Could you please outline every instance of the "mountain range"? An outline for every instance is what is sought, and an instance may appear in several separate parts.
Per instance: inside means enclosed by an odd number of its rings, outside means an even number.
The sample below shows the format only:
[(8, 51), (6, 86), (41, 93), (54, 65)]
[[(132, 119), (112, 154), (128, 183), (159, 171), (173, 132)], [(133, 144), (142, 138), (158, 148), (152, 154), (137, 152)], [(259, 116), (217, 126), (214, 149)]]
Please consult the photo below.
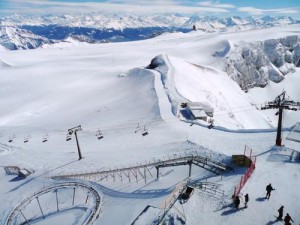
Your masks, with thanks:
[(94, 14), (76, 15), (52, 16), (34, 17), (15, 15), (8, 17), (0, 18), (0, 45), (9, 50), (28, 49), (32, 49), (40, 47), (46, 44), (50, 44), (63, 41), (70, 37), (81, 42), (97, 43), (102, 42), (117, 42), (141, 40), (151, 38), (166, 32), (188, 32), (194, 30), (200, 30), (206, 33), (245, 30), (287, 25), (300, 23), (300, 21), (294, 19), (290, 17), (276, 17), (267, 16), (260, 18), (249, 17), (243, 18), (236, 16), (226, 18), (210, 17), (205, 17), (196, 15), (189, 17), (177, 14), (150, 15), (146, 16), (130, 15), (119, 15), (115, 14), (109, 15), (92, 13)]

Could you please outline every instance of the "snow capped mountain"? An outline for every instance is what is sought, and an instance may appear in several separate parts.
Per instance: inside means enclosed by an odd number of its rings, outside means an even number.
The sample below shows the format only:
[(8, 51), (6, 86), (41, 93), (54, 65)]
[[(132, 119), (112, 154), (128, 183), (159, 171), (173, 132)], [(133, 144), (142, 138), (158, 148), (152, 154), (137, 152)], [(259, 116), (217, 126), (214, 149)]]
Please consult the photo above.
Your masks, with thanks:
[(178, 14), (170, 14), (141, 16), (133, 14), (102, 14), (90, 13), (92, 14), (76, 15), (50, 16), (36, 17), (29, 17), (20, 15), (16, 15), (9, 17), (4, 18), (0, 20), (2, 25), (46, 25), (55, 24), (60, 26), (79, 27), (85, 27), (107, 29), (113, 28), (116, 29), (132, 28), (149, 27), (181, 27), (184, 22), (189, 18)]
[(47, 43), (51, 43), (53, 42), (47, 39), (47, 38), (36, 35), (31, 32), (27, 30), (21, 29), (17, 27), (11, 26), (0, 26), (0, 45), (1, 45), (7, 49), (13, 50), (22, 49), (33, 49), (39, 47), (44, 44)]
[(51, 25), (55, 24), (60, 26), (79, 27), (88, 27), (105, 29), (111, 29), (109, 28), (118, 29), (130, 28), (151, 27), (188, 27), (190, 28), (194, 25), (202, 27), (206, 24), (209, 28), (210, 25), (213, 28), (239, 26), (251, 24), (252, 25), (271, 26), (292, 24), (300, 22), (290, 17), (276, 17), (266, 16), (261, 18), (247, 17), (243, 19), (237, 16), (233, 16), (228, 18), (206, 17), (195, 15), (189, 17), (184, 15), (167, 13), (165, 14), (140, 16), (135, 14), (104, 14), (90, 13), (92, 14), (72, 15), (54, 16), (32, 17), (19, 15), (15, 15), (0, 19), (0, 25), (14, 25), (18, 26), (23, 25)]
[(288, 17), (276, 17), (267, 16), (260, 18), (249, 17), (245, 18), (234, 16), (228, 18), (206, 17), (195, 15), (189, 17), (178, 14), (167, 14), (140, 16), (133, 14), (102, 14), (90, 13), (92, 14), (54, 16), (32, 17), (19, 15), (15, 15), (0, 19), (1, 31), (0, 44), (9, 50), (37, 48), (47, 42), (47, 44), (59, 41), (64, 41), (71, 36), (79, 41), (91, 43), (131, 41), (140, 40), (151, 38), (166, 32), (190, 32), (195, 25), (196, 30), (201, 30), (208, 33), (215, 32), (222, 32), (253, 29), (294, 24), (300, 22)]
[(291, 24), (299, 23), (299, 22), (290, 17), (282, 17), (274, 18), (276, 17), (267, 16), (260, 18), (249, 17), (243, 18), (236, 16), (229, 17), (224, 19), (215, 17), (193, 16), (182, 25), (185, 27), (190, 27), (195, 25), (197, 29), (202, 30), (206, 32), (231, 31), (242, 30), (246, 30), (259, 28), (288, 25)]
[(295, 20), (291, 17), (287, 17), (283, 16), (277, 18), (270, 16), (265, 16), (261, 18), (261, 21), (265, 24), (271, 26), (275, 26), (291, 24), (298, 23), (300, 22)]

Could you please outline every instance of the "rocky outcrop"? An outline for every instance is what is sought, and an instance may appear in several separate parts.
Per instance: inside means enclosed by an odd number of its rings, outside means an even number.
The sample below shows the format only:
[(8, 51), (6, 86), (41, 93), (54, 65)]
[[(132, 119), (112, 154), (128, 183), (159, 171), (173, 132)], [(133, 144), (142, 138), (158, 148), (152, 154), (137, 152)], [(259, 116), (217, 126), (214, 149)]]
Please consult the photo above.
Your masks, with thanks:
[(263, 87), (267, 85), (270, 80), (277, 83), (282, 81), (285, 75), (295, 71), (295, 67), (300, 67), (300, 38), (295, 35), (283, 38), (267, 40), (263, 42), (243, 43), (236, 45), (234, 49), (225, 61), (223, 70), (228, 73), (230, 77), (238, 83), (242, 89), (246, 91), (250, 88), (257, 87)]

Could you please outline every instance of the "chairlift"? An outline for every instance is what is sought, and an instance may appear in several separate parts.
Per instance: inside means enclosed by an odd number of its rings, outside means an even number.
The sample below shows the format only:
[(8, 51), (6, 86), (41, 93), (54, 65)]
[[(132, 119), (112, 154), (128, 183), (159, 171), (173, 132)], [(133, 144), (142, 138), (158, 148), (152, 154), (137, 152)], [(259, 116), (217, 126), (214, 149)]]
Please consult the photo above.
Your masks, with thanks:
[(48, 141), (48, 134), (46, 134), (45, 136), (44, 134), (42, 141), (43, 143)]
[(96, 134), (97, 139), (99, 140), (103, 138), (104, 138), (104, 137), (101, 131), (99, 129)]
[(68, 132), (66, 139), (66, 141), (70, 141), (72, 139), (70, 134)]
[(13, 136), (9, 137), (8, 143), (9, 141), (10, 143), (14, 141), (12, 140), (17, 137), (16, 136), (14, 133)]
[(146, 129), (144, 125), (144, 129), (142, 133), (142, 136), (145, 136), (149, 134), (147, 129)]
[(24, 138), (24, 143), (27, 143), (31, 137), (30, 133), (28, 136)]

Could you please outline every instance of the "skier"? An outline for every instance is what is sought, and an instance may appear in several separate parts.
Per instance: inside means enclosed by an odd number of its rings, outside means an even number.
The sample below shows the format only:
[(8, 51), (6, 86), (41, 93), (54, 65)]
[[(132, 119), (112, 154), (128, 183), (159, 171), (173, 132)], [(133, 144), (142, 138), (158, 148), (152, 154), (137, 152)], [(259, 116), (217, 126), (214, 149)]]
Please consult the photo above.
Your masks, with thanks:
[(283, 218), (283, 214), (284, 206), (281, 206), (278, 210), (279, 216), (276, 218), (279, 220), (283, 220), (282, 216)]
[(245, 200), (245, 208), (247, 208), (248, 200), (249, 202), (249, 197), (248, 193), (244, 196)]
[(238, 209), (240, 202), (239, 196), (236, 196), (234, 202), (235, 208)]
[(274, 190), (276, 190), (272, 187), (271, 182), (270, 184), (266, 186), (266, 192), (267, 190), (266, 197), (268, 199), (269, 199), (271, 194), (271, 191)]
[(284, 219), (284, 224), (287, 225), (291, 225), (290, 221), (295, 222), (293, 220), (288, 213), (287, 213)]

